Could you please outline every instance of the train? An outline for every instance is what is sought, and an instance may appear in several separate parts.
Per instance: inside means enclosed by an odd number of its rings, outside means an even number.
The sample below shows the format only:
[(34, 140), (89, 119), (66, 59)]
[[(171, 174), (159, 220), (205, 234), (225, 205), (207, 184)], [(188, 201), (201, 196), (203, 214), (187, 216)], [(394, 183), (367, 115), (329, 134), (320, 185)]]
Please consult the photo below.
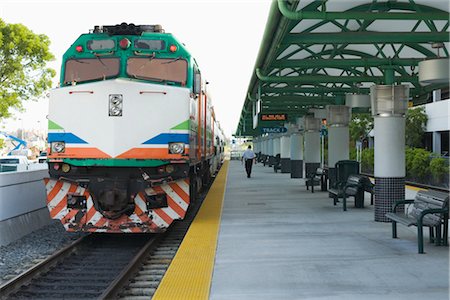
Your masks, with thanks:
[(50, 91), (48, 122), (48, 158), (49, 177), (44, 179), (47, 196), (47, 205), (51, 218), (60, 220), (67, 231), (76, 232), (134, 233), (153, 233), (164, 232), (174, 220), (183, 219), (189, 206), (218, 170), (224, 159), (225, 136), (216, 117), (207, 84), (196, 61), (183, 44), (170, 33), (166, 33), (160, 25), (138, 25), (123, 23), (116, 25), (96, 26), (87, 33), (81, 34), (63, 55), (59, 85)]

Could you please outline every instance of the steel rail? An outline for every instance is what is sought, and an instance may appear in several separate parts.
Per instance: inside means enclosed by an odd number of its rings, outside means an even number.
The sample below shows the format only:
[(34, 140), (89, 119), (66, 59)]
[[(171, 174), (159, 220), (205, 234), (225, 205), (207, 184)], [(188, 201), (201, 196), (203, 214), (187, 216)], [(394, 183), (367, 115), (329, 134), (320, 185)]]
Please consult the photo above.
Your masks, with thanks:
[(155, 249), (165, 234), (166, 236), (170, 230), (170, 228), (168, 232), (167, 230), (164, 234), (160, 234), (155, 238), (147, 242), (147, 243), (136, 255), (133, 259), (122, 271), (103, 293), (97, 299), (116, 299), (122, 288), (128, 284), (129, 282), (135, 275), (151, 251)]
[(16, 292), (17, 289), (26, 284), (27, 284), (34, 278), (43, 272), (54, 266), (62, 260), (73, 252), (79, 244), (85, 242), (90, 235), (87, 235), (80, 238), (69, 245), (58, 251), (44, 260), (25, 271), (18, 276), (8, 281), (0, 286), (0, 294), (3, 299), (12, 293)]

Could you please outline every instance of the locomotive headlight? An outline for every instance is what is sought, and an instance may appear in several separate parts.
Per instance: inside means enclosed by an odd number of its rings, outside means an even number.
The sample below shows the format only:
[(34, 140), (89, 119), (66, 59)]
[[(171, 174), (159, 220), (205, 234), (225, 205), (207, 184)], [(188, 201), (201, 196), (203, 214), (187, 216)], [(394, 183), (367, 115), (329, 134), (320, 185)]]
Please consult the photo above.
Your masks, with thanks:
[(65, 151), (65, 142), (52, 142), (51, 145), (51, 152), (54, 153), (64, 153)]
[(112, 94), (110, 95), (109, 96), (109, 116), (122, 116), (123, 100), (123, 96), (119, 94)]
[(185, 149), (185, 144), (183, 143), (178, 142), (176, 143), (169, 143), (169, 153), (172, 154), (183, 154)]

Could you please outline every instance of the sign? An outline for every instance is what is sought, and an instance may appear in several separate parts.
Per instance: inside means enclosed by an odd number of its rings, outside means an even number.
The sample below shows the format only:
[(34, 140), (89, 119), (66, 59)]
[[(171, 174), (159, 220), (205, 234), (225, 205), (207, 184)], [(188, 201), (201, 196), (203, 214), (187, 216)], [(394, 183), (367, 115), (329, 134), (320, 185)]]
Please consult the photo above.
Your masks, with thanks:
[(261, 121), (287, 121), (287, 114), (261, 114)]
[(287, 132), (287, 128), (283, 127), (262, 127), (261, 130), (262, 133), (282, 133)]

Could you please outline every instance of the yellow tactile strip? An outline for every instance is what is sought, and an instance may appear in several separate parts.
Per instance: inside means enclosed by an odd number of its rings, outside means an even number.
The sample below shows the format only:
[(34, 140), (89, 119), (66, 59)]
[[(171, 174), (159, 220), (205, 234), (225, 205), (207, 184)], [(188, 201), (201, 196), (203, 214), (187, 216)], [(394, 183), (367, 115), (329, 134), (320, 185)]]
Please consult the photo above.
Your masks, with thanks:
[(165, 299), (169, 300), (178, 299), (188, 300), (189, 299), (208, 299), (209, 295), (216, 250), (223, 201), (226, 183), (229, 162), (226, 160), (218, 175), (210, 189), (195, 219), (191, 225), (181, 245), (168, 269), (155, 294), (152, 298), (158, 300)]

